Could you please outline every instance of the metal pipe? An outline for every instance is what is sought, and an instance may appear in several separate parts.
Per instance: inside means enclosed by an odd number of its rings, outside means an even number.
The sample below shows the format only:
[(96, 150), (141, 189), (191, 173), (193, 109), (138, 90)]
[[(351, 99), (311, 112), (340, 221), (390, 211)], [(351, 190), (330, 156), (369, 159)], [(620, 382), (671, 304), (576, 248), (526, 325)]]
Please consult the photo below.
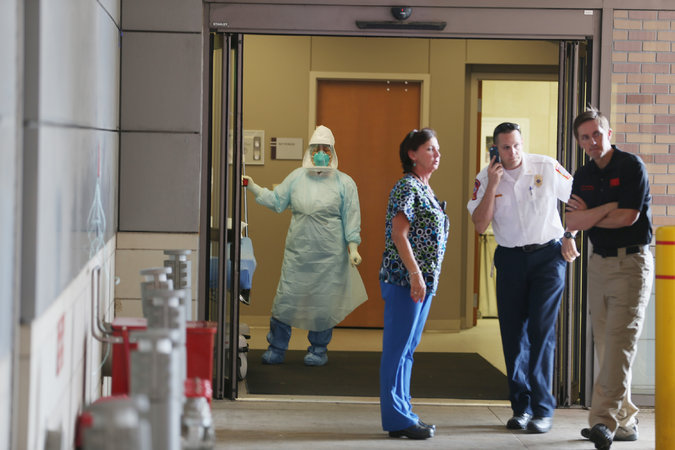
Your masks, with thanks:
[(91, 295), (92, 299), (91, 316), (91, 328), (92, 336), (100, 342), (116, 344), (124, 342), (123, 341), (121, 336), (112, 336), (112, 329), (104, 322), (99, 320), (99, 314), (101, 267), (97, 265), (92, 269), (91, 276)]

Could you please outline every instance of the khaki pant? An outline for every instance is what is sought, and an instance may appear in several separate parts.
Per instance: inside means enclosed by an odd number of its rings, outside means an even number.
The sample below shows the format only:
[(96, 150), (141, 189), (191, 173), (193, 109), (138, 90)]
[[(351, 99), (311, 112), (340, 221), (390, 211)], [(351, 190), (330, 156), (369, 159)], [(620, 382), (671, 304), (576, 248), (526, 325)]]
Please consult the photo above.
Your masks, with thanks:
[(595, 355), (599, 364), (599, 371), (594, 382), (591, 408), (589, 418), (589, 425), (604, 424), (614, 433), (619, 426), (629, 428), (636, 424), (637, 407), (631, 402), (631, 370), (644, 320), (646, 307), (651, 296), (654, 274), (654, 259), (648, 248), (644, 247), (640, 253), (626, 255), (621, 248), (617, 257), (602, 257), (597, 254), (592, 254), (589, 261), (588, 276), (588, 297), (595, 347)]

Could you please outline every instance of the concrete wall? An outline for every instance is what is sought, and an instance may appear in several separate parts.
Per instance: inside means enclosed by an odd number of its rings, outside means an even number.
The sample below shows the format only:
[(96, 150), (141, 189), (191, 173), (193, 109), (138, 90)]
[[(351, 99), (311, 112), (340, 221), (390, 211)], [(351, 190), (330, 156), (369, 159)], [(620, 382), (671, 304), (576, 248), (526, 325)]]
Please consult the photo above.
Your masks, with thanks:
[(17, 266), (20, 236), (20, 210), (22, 105), (20, 96), (22, 83), (22, 46), (20, 36), (23, 31), (23, 2), (16, 0), (0, 2), (0, 67), (4, 67), (0, 72), (0, 193), (0, 255), (0, 396), (3, 400), (0, 404), (0, 450), (12, 449), (12, 410), (15, 400), (13, 384), (15, 382), (14, 363), (15, 334), (17, 331), (19, 271)]
[(102, 308), (109, 321), (111, 316), (115, 238), (117, 215), (119, 43), (120, 4), (114, 0), (52, 0), (24, 2), (25, 28), (20, 36), (23, 63), (23, 90), (16, 90), (23, 103), (23, 128), (21, 206), (21, 319), (19, 344), (14, 350), (18, 356), (18, 400), (12, 413), (16, 420), (14, 448), (67, 448), (74, 443), (75, 420), (82, 407), (100, 396), (102, 391), (100, 366), (105, 350), (89, 333), (91, 302), (91, 270), (96, 266), (102, 267)]
[(76, 420), (83, 408), (103, 395), (109, 395), (109, 385), (103, 384), (102, 363), (111, 355), (106, 347), (92, 337), (90, 329), (92, 301), (91, 271), (97, 266), (101, 266), (101, 319), (110, 322), (113, 316), (115, 238), (113, 238), (90, 260), (45, 311), (28, 326), (21, 326), (19, 364), (20, 376), (19, 391), (17, 448), (26, 449), (59, 448), (71, 448), (75, 441)]
[[(140, 269), (163, 265), (165, 249), (189, 249), (195, 252), (191, 256), (193, 277), (198, 273), (197, 256), (200, 202), (199, 195), (201, 178), (202, 74), (202, 0), (134, 0), (122, 2), (121, 108), (119, 228), (117, 273), (121, 279), (116, 292), (116, 316), (141, 316), (140, 301)], [(192, 282), (194, 299), (198, 283), (196, 278)]]
[(120, 99), (121, 119), (119, 231), (197, 233), (199, 224), (199, 202), (202, 108), (202, 0), (155, 0), (135, 1), (122, 1), (122, 18), (121, 95)]

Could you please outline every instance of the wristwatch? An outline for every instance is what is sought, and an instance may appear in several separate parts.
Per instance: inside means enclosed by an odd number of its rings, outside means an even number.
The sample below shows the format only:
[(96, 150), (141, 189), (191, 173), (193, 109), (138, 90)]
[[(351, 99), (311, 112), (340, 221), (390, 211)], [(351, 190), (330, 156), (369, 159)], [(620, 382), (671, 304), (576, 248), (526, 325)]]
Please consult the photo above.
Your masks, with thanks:
[(563, 237), (569, 239), (574, 239), (575, 237), (576, 236), (569, 231), (565, 231)]

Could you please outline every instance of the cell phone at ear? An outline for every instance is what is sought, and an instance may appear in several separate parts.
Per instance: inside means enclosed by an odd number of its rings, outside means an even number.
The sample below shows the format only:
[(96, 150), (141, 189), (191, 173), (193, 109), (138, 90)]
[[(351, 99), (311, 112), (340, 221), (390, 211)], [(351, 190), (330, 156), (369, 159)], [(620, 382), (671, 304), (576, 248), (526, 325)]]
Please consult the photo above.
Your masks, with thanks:
[(495, 146), (491, 146), (489, 150), (490, 161), (494, 157), (496, 157), (494, 162), (497, 163), (501, 162), (500, 161), (498, 150), (499, 149)]

